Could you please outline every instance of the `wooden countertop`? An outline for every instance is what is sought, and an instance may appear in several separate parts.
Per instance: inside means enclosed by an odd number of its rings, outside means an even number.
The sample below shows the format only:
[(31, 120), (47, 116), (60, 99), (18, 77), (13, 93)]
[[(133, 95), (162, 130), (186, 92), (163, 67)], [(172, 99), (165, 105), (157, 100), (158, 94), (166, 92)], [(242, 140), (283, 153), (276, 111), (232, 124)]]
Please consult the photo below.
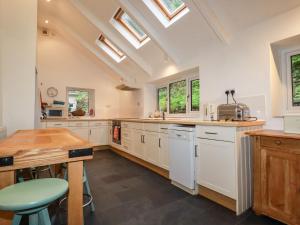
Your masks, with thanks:
[(281, 138), (296, 139), (300, 139), (300, 134), (288, 133), (283, 132), (285, 131), (277, 130), (259, 130), (257, 131), (250, 131), (245, 134), (247, 134), (251, 136), (257, 136), (274, 137)]
[[(45, 165), (54, 164), (63, 160), (66, 162), (70, 161), (74, 161), (92, 159), (92, 156), (88, 156), (75, 158), (69, 158), (69, 150), (84, 149), (89, 149), (93, 147), (88, 141), (84, 140), (72, 133), (69, 129), (61, 128), (49, 128), (48, 129), (20, 130), (16, 132), (7, 138), (0, 141), (0, 157), (5, 157), (10, 156), (14, 158), (14, 162), (13, 166), (5, 167), (0, 167), (0, 171), (2, 170), (6, 170), (10, 167), (12, 169), (21, 168), (32, 167), (43, 164)], [(30, 158), (33, 161), (28, 165), (27, 160)]]
[(257, 120), (259, 121), (206, 121), (198, 119), (190, 118), (168, 118), (165, 120), (159, 119), (161, 118), (155, 119), (151, 119), (129, 118), (115, 118), (111, 119), (91, 118), (67, 118), (63, 119), (47, 119), (42, 121), (49, 122), (53, 122), (57, 121), (61, 122), (78, 121), (109, 121), (116, 120), (126, 122), (148, 123), (170, 124), (191, 125), (215, 126), (234, 127), (244, 127), (257, 126), (261, 126), (265, 124), (265, 121)]
[(240, 121), (242, 122), (236, 121), (227, 121), (229, 122), (223, 121), (206, 121), (194, 119), (171, 119), (169, 118), (165, 120), (159, 119), (113, 119), (115, 120), (119, 120), (125, 122), (131, 122), (150, 123), (170, 124), (193, 125), (197, 125), (210, 126), (215, 126), (234, 127), (242, 127), (257, 126), (261, 126), (265, 124), (265, 121), (259, 121), (261, 120), (255, 121)]

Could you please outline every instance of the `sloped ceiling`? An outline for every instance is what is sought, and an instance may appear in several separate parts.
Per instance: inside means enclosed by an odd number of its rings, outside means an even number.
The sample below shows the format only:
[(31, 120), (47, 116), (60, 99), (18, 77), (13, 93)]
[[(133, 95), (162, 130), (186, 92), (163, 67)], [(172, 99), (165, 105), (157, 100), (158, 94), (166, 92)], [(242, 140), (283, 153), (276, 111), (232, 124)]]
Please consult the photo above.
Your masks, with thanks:
[[(72, 38), (110, 67), (117, 74), (131, 84), (137, 86), (142, 83), (159, 75), (166, 68), (171, 67), (176, 68), (174, 72), (195, 67), (199, 65), (199, 56), (202, 48), (215, 42), (220, 42), (225, 45), (230, 44), (230, 40), (236, 33), (265, 20), (294, 8), (300, 6), (300, 0), (195, 0), (185, 0), (185, 2), (190, 9), (189, 13), (166, 30), (163, 26), (148, 9), (142, 0), (51, 0), (49, 3), (44, 0), (39, 0), (39, 26), (45, 27), (44, 20), (47, 19), (51, 22), (46, 26)], [(151, 41), (141, 48), (137, 50), (115, 30), (109, 21), (116, 11), (121, 5), (145, 30), (151, 38)], [(126, 53), (128, 57), (119, 64), (114, 61), (97, 47), (95, 41), (101, 32), (111, 39), (118, 47)]]

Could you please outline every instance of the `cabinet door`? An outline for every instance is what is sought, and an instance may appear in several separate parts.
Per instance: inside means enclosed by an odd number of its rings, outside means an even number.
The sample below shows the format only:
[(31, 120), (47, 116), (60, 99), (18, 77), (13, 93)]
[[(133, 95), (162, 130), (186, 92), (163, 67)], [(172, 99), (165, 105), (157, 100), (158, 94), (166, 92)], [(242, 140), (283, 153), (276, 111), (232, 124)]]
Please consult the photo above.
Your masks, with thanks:
[(89, 139), (89, 128), (85, 127), (77, 127), (79, 128), (74, 127), (69, 129), (83, 139), (88, 141)]
[(150, 132), (145, 132), (144, 145), (145, 143), (145, 159), (146, 161), (159, 166), (159, 135), (158, 133)]
[(262, 191), (261, 195), (262, 201), (262, 207), (263, 211), (272, 216), (278, 219), (285, 221), (294, 221), (294, 224), (300, 224), (300, 156), (298, 155), (282, 151), (271, 149), (265, 148), (261, 150), (261, 187)]
[(159, 166), (167, 170), (169, 170), (169, 153), (170, 155), (168, 140), (168, 135), (166, 134), (160, 134), (159, 139)]
[(100, 126), (98, 127), (90, 128), (90, 133), (89, 140), (92, 144), (96, 146), (103, 145), (108, 145), (108, 127), (106, 126)]
[(133, 142), (132, 141), (133, 145), (132, 151), (131, 151), (133, 155), (139, 158), (144, 159), (144, 144), (143, 142), (144, 132), (139, 130), (133, 130), (133, 136), (132, 134)]
[(198, 139), (197, 177), (197, 182), (201, 185), (215, 191), (234, 199), (236, 199), (236, 171), (235, 148), (235, 144), (231, 142), (218, 141), (205, 139)]

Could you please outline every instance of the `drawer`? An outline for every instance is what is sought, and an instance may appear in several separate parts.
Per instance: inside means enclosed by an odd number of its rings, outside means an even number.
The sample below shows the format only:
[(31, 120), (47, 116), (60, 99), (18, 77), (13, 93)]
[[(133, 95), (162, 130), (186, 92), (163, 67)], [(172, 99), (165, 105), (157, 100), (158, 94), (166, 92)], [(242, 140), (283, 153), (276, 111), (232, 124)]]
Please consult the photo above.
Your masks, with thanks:
[(133, 123), (127, 122), (121, 122), (121, 126), (123, 130), (123, 128), (127, 129), (125, 128), (131, 128), (132, 124)]
[(68, 123), (66, 122), (47, 122), (47, 128), (48, 128), (63, 127), (61, 128), (65, 127), (68, 127)]
[(108, 121), (89, 121), (89, 124), (88, 122), (89, 127), (95, 127), (104, 126), (108, 126)]
[(261, 146), (266, 147), (282, 150), (295, 150), (300, 152), (300, 140), (283, 138), (271, 137), (261, 137)]
[(144, 130), (144, 123), (132, 123), (131, 125), (133, 129), (140, 130)]
[(146, 131), (159, 132), (159, 124), (157, 123), (145, 123), (144, 126), (144, 130)]
[(68, 123), (69, 127), (88, 127), (89, 123), (88, 121), (71, 121)]
[(217, 140), (226, 141), (235, 142), (236, 132), (236, 128), (234, 127), (230, 127), (212, 126), (197, 126), (196, 131), (196, 137), (199, 138)]
[(168, 128), (172, 125), (168, 124), (159, 124), (159, 132), (162, 133), (168, 133)]

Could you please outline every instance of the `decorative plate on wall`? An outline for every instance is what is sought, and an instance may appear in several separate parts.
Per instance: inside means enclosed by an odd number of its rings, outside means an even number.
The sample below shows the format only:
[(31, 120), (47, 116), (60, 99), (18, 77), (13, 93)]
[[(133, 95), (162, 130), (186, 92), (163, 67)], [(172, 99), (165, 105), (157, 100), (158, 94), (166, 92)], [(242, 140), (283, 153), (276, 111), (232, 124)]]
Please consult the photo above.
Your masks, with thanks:
[(49, 87), (47, 90), (47, 95), (50, 97), (56, 97), (58, 94), (58, 89), (54, 87)]

